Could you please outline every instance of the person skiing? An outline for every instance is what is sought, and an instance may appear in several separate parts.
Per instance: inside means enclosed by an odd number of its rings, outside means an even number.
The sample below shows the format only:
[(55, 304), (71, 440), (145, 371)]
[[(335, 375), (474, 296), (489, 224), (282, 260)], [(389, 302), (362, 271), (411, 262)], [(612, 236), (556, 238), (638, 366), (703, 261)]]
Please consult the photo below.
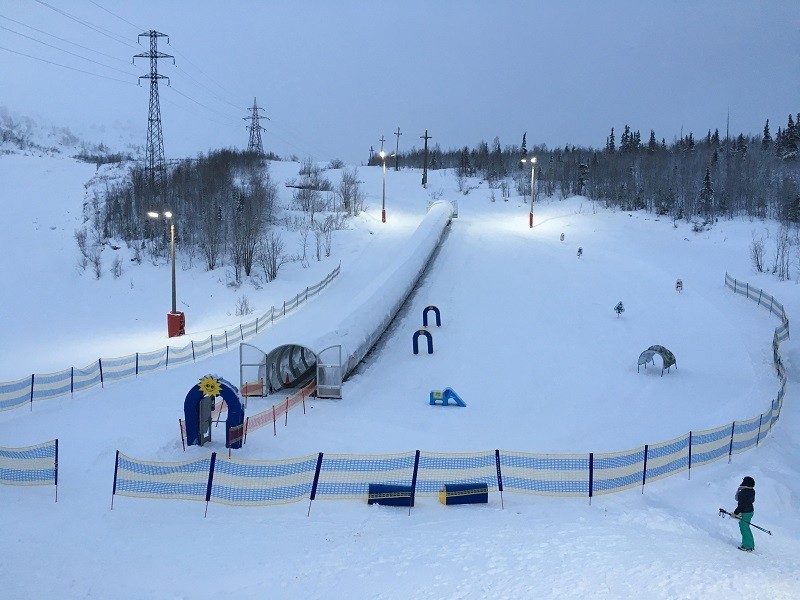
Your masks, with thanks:
[(735, 498), (737, 502), (737, 506), (733, 513), (734, 518), (739, 519), (739, 526), (742, 538), (742, 542), (738, 549), (743, 551), (752, 552), (754, 549), (754, 538), (750, 526), (750, 522), (754, 513), (755, 490), (754, 489), (755, 483), (753, 477), (745, 476), (737, 490)]

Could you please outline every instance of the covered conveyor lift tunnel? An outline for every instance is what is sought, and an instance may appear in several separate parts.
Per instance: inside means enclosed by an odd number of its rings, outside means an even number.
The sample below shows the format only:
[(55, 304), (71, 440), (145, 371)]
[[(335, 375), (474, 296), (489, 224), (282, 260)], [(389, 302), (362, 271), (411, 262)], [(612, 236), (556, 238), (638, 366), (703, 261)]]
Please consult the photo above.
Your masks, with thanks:
[(317, 396), (327, 398), (341, 398), (341, 346), (335, 345), (316, 352), (301, 344), (284, 344), (268, 352), (244, 342), (240, 346), (240, 370), (241, 392), (243, 396), (266, 396), (284, 389), (294, 389), (303, 387), (316, 378), (317, 384)]
[(357, 305), (348, 305), (349, 313), (335, 314), (335, 310), (328, 313), (323, 321), (312, 323), (305, 322), (303, 328), (294, 331), (272, 350), (266, 351), (245, 342), (240, 345), (240, 388), (242, 396), (264, 396), (282, 389), (300, 387), (316, 379), (317, 396), (323, 398), (341, 398), (343, 382), (362, 360), (383, 334), (417, 285), (443, 239), (447, 227), (455, 214), (455, 205), (447, 201), (436, 201), (431, 204), (426, 215), (403, 249), (395, 257), (395, 261), (377, 277), (373, 279)]

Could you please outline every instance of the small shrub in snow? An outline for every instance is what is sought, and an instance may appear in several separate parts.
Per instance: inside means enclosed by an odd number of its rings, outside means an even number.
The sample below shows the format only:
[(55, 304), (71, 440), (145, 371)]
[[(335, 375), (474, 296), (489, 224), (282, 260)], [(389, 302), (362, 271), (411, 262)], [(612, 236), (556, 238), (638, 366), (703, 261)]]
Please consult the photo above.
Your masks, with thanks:
[(619, 317), (622, 312), (626, 311), (621, 300), (620, 302), (616, 303), (618, 304), (614, 307), (614, 311), (617, 313), (617, 317)]
[(235, 312), (236, 316), (245, 316), (250, 314), (253, 312), (253, 308), (250, 305), (248, 297), (246, 295), (242, 295), (242, 296), (238, 298), (236, 305), (236, 310)]
[(122, 262), (120, 256), (115, 256), (111, 266), (110, 271), (112, 275), (115, 279), (119, 278), (123, 273)]

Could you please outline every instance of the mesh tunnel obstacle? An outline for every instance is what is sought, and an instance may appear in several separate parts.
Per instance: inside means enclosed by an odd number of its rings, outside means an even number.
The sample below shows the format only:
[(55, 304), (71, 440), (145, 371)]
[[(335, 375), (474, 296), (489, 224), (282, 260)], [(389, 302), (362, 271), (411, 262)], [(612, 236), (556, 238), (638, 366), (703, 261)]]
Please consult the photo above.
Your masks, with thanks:
[(648, 363), (652, 363), (655, 364), (654, 357), (657, 354), (662, 358), (662, 364), (661, 375), (662, 377), (665, 369), (669, 372), (669, 370), (673, 365), (677, 368), (676, 360), (673, 353), (661, 345), (653, 345), (640, 354), (637, 365), (637, 372), (639, 372), (639, 368), (642, 364), (646, 368)]

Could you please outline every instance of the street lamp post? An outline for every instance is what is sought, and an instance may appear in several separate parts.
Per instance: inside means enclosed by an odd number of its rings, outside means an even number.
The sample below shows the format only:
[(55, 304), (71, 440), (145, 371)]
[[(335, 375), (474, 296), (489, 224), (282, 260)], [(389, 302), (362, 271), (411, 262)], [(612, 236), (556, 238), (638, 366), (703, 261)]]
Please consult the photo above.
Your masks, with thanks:
[(169, 337), (173, 337), (185, 334), (185, 319), (184, 312), (177, 312), (176, 293), (176, 277), (175, 244), (175, 229), (173, 217), (173, 213), (169, 211), (161, 213), (151, 211), (146, 214), (151, 218), (157, 219), (162, 216), (170, 222), (171, 271), (171, 311), (168, 315), (168, 333)]
[(386, 222), (385, 200), (386, 186), (386, 154), (382, 149), (380, 152), (380, 156), (382, 160), (383, 177), (382, 182), (382, 222)]
[(533, 209), (534, 197), (535, 175), (535, 169), (536, 157), (531, 157), (528, 159), (524, 158), (520, 160), (523, 163), (530, 162), (531, 168), (531, 199), (530, 204), (529, 223), (529, 227), (532, 228), (533, 224)]

